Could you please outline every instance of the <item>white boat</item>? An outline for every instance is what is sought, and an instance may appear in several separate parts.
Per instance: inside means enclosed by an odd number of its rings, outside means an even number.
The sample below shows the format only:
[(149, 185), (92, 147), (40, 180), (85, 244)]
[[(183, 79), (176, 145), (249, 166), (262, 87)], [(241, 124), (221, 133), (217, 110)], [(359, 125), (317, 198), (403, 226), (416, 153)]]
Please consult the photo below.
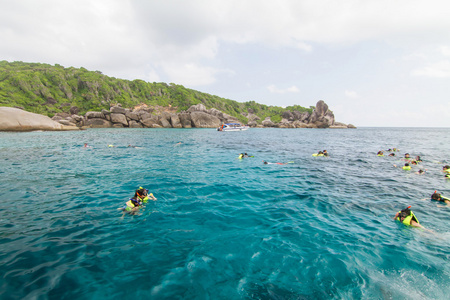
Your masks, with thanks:
[(249, 126), (243, 126), (242, 124), (238, 123), (224, 123), (226, 124), (222, 124), (219, 128), (216, 129), (219, 131), (241, 131), (249, 129)]

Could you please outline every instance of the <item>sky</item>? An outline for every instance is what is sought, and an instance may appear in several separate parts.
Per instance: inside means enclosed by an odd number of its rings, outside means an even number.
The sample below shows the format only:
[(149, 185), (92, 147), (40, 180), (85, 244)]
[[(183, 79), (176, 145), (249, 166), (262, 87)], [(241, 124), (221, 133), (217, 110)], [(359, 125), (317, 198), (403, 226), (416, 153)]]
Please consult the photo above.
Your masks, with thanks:
[(274, 106), (300, 105), (306, 107), (314, 106), (319, 100), (324, 100), (335, 115), (336, 121), (361, 127), (450, 127), (450, 2), (445, 0), (365, 0), (168, 0), (38, 0), (0, 0), (0, 60), (45, 63), (100, 71), (106, 75), (129, 80), (140, 79), (145, 81), (173, 83), (221, 97), (241, 102), (251, 101)]

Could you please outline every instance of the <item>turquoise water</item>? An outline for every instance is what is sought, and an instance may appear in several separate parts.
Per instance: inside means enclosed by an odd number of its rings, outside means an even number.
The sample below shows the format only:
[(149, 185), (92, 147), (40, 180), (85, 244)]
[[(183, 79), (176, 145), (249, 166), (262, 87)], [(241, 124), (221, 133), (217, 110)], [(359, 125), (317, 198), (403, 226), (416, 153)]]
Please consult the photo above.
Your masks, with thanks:
[[(73, 132), (0, 133), (0, 253), (1, 299), (413, 299), (447, 299), (450, 292), (450, 242), (449, 225), (450, 209), (428, 199), (435, 189), (450, 196), (450, 180), (443, 179), (442, 162), (449, 163), (450, 129), (386, 128), (361, 128), (356, 130), (252, 129), (242, 132), (218, 132), (213, 129), (101, 129)], [(158, 199), (134, 216), (123, 215), (116, 209), (123, 205), (139, 186), (147, 187)], [(378, 150), (399, 147), (399, 154), (421, 155), (426, 173), (420, 176), (392, 165), (404, 163), (398, 158), (375, 156)], [(391, 219), (396, 212), (410, 204), (420, 222), (432, 231), (407, 227)], [(330, 158), (315, 158), (310, 155), (325, 148), (330, 154)], [(244, 151), (256, 157), (238, 160), (237, 155)], [(285, 165), (263, 164), (262, 160), (273, 162), (294, 162)], [(142, 148), (129, 148), (129, 143)], [(83, 148), (87, 142), (92, 148)]]

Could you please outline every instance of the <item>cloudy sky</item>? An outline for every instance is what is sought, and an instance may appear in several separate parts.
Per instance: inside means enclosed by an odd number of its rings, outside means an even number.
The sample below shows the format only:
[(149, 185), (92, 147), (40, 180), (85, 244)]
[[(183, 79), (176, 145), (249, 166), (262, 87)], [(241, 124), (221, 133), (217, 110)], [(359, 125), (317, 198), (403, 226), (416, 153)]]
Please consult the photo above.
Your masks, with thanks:
[(443, 0), (372, 0), (269, 0), (71, 0), (0, 0), (0, 60), (48, 63), (102, 71), (106, 75), (124, 79), (181, 84), (186, 87), (242, 102), (253, 100), (266, 105), (287, 106), (296, 104), (308, 107), (323, 99), (334, 113), (337, 121), (362, 126), (403, 126), (450, 127), (450, 2)]

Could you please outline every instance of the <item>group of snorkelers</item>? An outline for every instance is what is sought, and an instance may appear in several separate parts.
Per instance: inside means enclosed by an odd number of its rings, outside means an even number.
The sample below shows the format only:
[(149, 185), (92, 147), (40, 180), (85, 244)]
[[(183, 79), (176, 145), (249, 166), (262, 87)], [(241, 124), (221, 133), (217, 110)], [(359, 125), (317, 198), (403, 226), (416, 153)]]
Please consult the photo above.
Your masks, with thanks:
[(148, 193), (148, 190), (143, 188), (144, 187), (138, 187), (140, 188), (135, 191), (135, 195), (131, 198), (126, 203), (123, 207), (118, 208), (118, 210), (120, 210), (124, 212), (125, 213), (134, 214), (150, 200), (156, 201), (157, 199), (152, 193)]
[[(402, 167), (403, 170), (407, 171), (411, 171), (413, 166), (420, 166), (423, 161), (422, 160), (420, 156), (415, 156), (415, 158), (411, 157), (410, 153), (405, 153), (403, 158), (400, 159), (405, 162), (403, 166)], [(442, 172), (444, 172), (446, 178), (450, 178), (450, 166), (448, 165), (444, 165), (442, 169)], [(396, 156), (394, 152), (398, 152), (399, 151), (397, 148), (393, 148), (386, 151), (392, 152), (387, 156), (395, 157)], [(428, 169), (419, 168), (419, 170), (415, 173), (421, 175), (425, 173)], [(384, 152), (385, 151), (382, 150), (378, 151), (377, 156), (384, 156)], [(392, 166), (397, 167), (396, 163)]]
[[(399, 221), (405, 225), (409, 226), (418, 227), (424, 228), (420, 223), (414, 213), (410, 210), (411, 206), (408, 207), (398, 212), (395, 214), (394, 219)], [(448, 205), (450, 205), (450, 199), (441, 195), (441, 194), (436, 191), (434, 191), (434, 192), (431, 196), (431, 200), (442, 202)]]

